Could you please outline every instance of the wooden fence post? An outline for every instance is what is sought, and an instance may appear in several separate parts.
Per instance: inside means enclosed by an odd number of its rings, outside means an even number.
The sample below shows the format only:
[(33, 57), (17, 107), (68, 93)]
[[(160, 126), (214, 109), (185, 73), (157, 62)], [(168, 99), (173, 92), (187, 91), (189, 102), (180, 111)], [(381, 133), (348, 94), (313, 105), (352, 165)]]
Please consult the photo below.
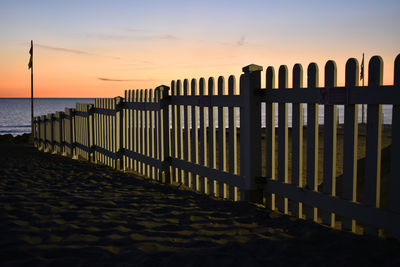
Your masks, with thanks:
[(156, 87), (156, 92), (158, 92), (159, 104), (160, 104), (159, 109), (158, 131), (157, 135), (159, 139), (158, 142), (158, 152), (160, 163), (160, 167), (158, 180), (164, 183), (171, 183), (170, 170), (170, 166), (171, 164), (169, 154), (169, 131), (170, 133), (169, 126), (169, 99), (168, 92), (170, 88), (164, 85)]
[(41, 118), (42, 123), (43, 121), (43, 137), (42, 135), (43, 142), (42, 140), (43, 144), (43, 151), (46, 152), (47, 142), (47, 133), (46, 135), (47, 128), (47, 124), (46, 126), (47, 121), (46, 119), (46, 115), (42, 115)]
[(124, 138), (123, 123), (123, 108), (124, 98), (123, 98), (119, 96), (115, 98), (115, 108), (116, 112), (115, 116), (116, 124), (115, 130), (116, 142), (117, 158), (116, 165), (116, 169), (123, 170), (125, 169), (123, 158), (124, 151), (123, 142)]
[(89, 148), (88, 157), (88, 161), (90, 162), (94, 160), (94, 152), (93, 148), (94, 144), (94, 116), (93, 112), (94, 106), (93, 104), (88, 104), (87, 107), (88, 116), (87, 121), (88, 137), (88, 150)]
[(245, 180), (245, 186), (241, 191), (240, 200), (262, 203), (262, 188), (256, 184), (256, 179), (261, 176), (261, 114), (260, 101), (257, 99), (256, 94), (257, 90), (261, 89), (261, 72), (263, 68), (260, 66), (252, 64), (243, 68), (244, 74), (241, 75), (240, 80), (240, 94), (243, 99), (243, 105), (240, 110), (240, 162), (241, 166), (240, 171), (241, 175)]
[(75, 130), (74, 123), (75, 109), (69, 109), (70, 113), (70, 135), (71, 153), (71, 158), (74, 158), (75, 154), (75, 145), (76, 145), (75, 141), (75, 137), (74, 128)]
[(63, 134), (63, 122), (64, 112), (57, 112), (58, 121), (59, 137), (59, 154), (61, 155), (63, 151)]
[(54, 121), (55, 117), (54, 119), (54, 114), (49, 114), (49, 117), (48, 115), (50, 122), (50, 143), (51, 151), (49, 152), (53, 153), (54, 151)]

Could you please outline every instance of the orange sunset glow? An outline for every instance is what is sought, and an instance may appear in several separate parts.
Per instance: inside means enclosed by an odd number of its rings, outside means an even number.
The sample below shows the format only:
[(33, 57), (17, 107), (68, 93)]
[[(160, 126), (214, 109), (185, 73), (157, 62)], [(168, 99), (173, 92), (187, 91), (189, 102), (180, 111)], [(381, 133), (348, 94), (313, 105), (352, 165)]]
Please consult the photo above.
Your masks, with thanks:
[(384, 61), (384, 84), (393, 84), (393, 62), (400, 49), (399, 13), (400, 5), (398, 1), (245, 1), (164, 1), (157, 1), (153, 4), (134, 1), (3, 1), (0, 16), (1, 26), (0, 47), (0, 97), (30, 97), (30, 72), (28, 68), (30, 40), (34, 40), (34, 97), (112, 97), (123, 95), (124, 89), (139, 89), (154, 88), (162, 84), (170, 85), (171, 80), (217, 76), (240, 75), (242, 67), (252, 63), (265, 67), (274, 66), (277, 70), (281, 64), (286, 64), (290, 71), (295, 63), (302, 63), (304, 70), (310, 62), (319, 64), (320, 84), (324, 82), (323, 71), (326, 61), (332, 59), (336, 61), (338, 69), (338, 85), (344, 84), (344, 67), (348, 58), (357, 58), (360, 64), (363, 52), (366, 58), (366, 73), (368, 73), (368, 59), (375, 55), (381, 55)]

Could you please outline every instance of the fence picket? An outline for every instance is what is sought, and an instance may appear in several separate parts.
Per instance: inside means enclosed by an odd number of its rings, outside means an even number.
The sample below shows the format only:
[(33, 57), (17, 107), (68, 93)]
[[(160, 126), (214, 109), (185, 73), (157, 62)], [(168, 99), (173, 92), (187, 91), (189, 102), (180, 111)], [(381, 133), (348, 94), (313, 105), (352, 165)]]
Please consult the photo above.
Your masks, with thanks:
[[(143, 127), (143, 152), (142, 154), (146, 156), (149, 156), (149, 116), (149, 112), (148, 110), (144, 110), (143, 113), (143, 118), (144, 116), (143, 122), (144, 120)], [(143, 101), (144, 103), (148, 103), (149, 101), (149, 93), (148, 89), (145, 89), (144, 92), (144, 97)], [(148, 177), (149, 177), (149, 166), (148, 164), (144, 164), (143, 176), (144, 175)]]
[[(183, 121), (184, 127), (182, 147), (183, 155), (182, 159), (186, 161), (190, 161), (190, 156), (191, 158), (190, 151), (190, 126), (189, 128), (190, 122), (189, 114), (190, 106), (188, 105), (184, 105), (183, 108)], [(184, 184), (189, 187), (191, 187), (192, 183), (188, 172), (185, 171), (183, 174), (184, 178)], [(189, 87), (188, 83), (188, 79), (184, 79), (183, 86), (183, 96), (188, 97), (188, 87)]]
[[(192, 153), (191, 158), (191, 162), (198, 164), (199, 164), (199, 147), (198, 126), (199, 128), (198, 121), (198, 114), (199, 110), (198, 106), (192, 105), (191, 108), (192, 131), (191, 140), (191, 151)], [(197, 83), (196, 79), (192, 79), (191, 82), (191, 96), (195, 96), (198, 95), (197, 88)], [(196, 173), (195, 176), (192, 172), (192, 177), (193, 189), (198, 191), (199, 189), (198, 184), (199, 186), (199, 177)]]
[[(289, 183), (288, 174), (288, 103), (279, 103), (278, 106), (278, 181), (285, 183)], [(287, 90), (287, 65), (282, 65), (279, 69), (279, 90)], [(278, 206), (278, 210), (288, 215), (288, 199), (280, 196), (278, 196), (277, 202)]]
[[(220, 105), (218, 108), (218, 167), (220, 171), (227, 172), (226, 159), (226, 123), (225, 119), (226, 113), (226, 108)], [(225, 183), (218, 182), (218, 196), (223, 198), (227, 198), (228, 193), (227, 184)], [(225, 85), (225, 80), (221, 75), (218, 79), (218, 95), (224, 95)]]
[[(367, 134), (366, 147), (365, 192), (365, 204), (378, 208), (380, 207), (380, 196), (381, 174), (381, 161), (382, 117), (382, 105), (378, 104), (368, 104), (367, 109)], [(369, 62), (368, 85), (369, 87), (382, 85), (382, 78), (383, 62), (380, 56), (373, 56)], [(378, 235), (378, 229), (373, 227), (365, 226), (364, 231), (369, 234), (374, 235)]]
[[(389, 206), (391, 210), (395, 212), (400, 213), (400, 193), (400, 164), (395, 164), (394, 159), (398, 157), (398, 151), (400, 151), (400, 104), (394, 104), (392, 112), (392, 137), (391, 160), (390, 188), (390, 198)], [(400, 87), (400, 53), (396, 58), (394, 64), (394, 85)]]
[[(318, 191), (318, 143), (319, 139), (318, 134), (318, 104), (307, 104), (307, 186), (309, 190)], [(318, 66), (314, 63), (310, 63), (307, 70), (308, 78), (308, 88), (311, 90), (317, 87), (318, 83)], [(318, 217), (317, 210), (315, 207), (305, 209), (307, 218), (317, 221)]]
[[(275, 166), (275, 107), (275, 103), (266, 103), (265, 119), (266, 125), (266, 155), (265, 159), (266, 161), (265, 166), (266, 164), (266, 177), (274, 180), (276, 179)], [(275, 82), (275, 72), (273, 67), (269, 66), (266, 72), (266, 90), (273, 90)], [(266, 206), (272, 210), (276, 210), (276, 195), (272, 193), (273, 194), (266, 192)]]
[[(323, 176), (323, 192), (332, 196), (336, 196), (336, 158), (337, 150), (336, 152), (337, 142), (337, 109), (336, 105), (329, 105), (325, 105), (324, 118), (324, 143)], [(331, 88), (336, 87), (336, 63), (331, 60), (326, 63), (325, 68), (325, 88), (326, 89), (328, 96), (330, 92), (336, 90)], [(335, 214), (324, 211), (322, 215), (323, 223), (333, 227), (335, 226)]]
[[(208, 166), (207, 147), (207, 130), (205, 118), (207, 114), (207, 108), (205, 107), (200, 107), (200, 135), (199, 133), (200, 139), (200, 147), (199, 152), (200, 164), (203, 166)], [(199, 83), (199, 95), (205, 98), (205, 80), (204, 78), (200, 78)], [(208, 193), (207, 184), (205, 180), (205, 177), (200, 177), (200, 188), (201, 192), (206, 193)]]
[[(303, 176), (303, 104), (299, 103), (293, 103), (292, 106), (292, 183), (300, 188), (304, 187)], [(301, 64), (295, 64), (293, 68), (293, 90), (299, 89), (303, 87), (303, 70)], [(293, 202), (293, 215), (299, 218), (303, 218), (303, 206), (301, 202)]]
[[(229, 172), (233, 174), (238, 174), (237, 143), (237, 124), (236, 120), (237, 116), (237, 107), (230, 106), (228, 109), (229, 119), (228, 117), (229, 131)], [(231, 75), (228, 80), (228, 96), (232, 96), (236, 95), (236, 81), (235, 76)], [(238, 200), (238, 188), (232, 185), (229, 185), (229, 198), (236, 201)]]
[[(211, 106), (208, 109), (208, 147), (209, 163), (208, 167), (215, 169), (217, 165), (216, 164), (216, 133), (215, 122), (216, 116), (215, 107)], [(207, 193), (213, 196), (215, 196), (217, 192), (217, 182), (208, 176), (206, 180), (210, 191)], [(215, 82), (213, 77), (210, 77), (208, 81), (208, 96), (210, 101), (215, 94)]]
[[(182, 105), (177, 105), (176, 115), (177, 117), (177, 139), (176, 137), (177, 142), (176, 145), (177, 153), (176, 157), (179, 159), (183, 159), (183, 139), (182, 118), (183, 114), (182, 113)], [(176, 95), (181, 97), (182, 93), (182, 87), (181, 80), (177, 80)], [(184, 171), (178, 168), (177, 171), (177, 182), (184, 184), (182, 172)]]
[[(171, 105), (171, 116), (172, 122), (171, 143), (171, 155), (174, 159), (178, 157), (178, 149), (177, 144), (178, 140), (177, 121), (177, 106), (175, 105)], [(171, 81), (171, 93), (172, 97), (177, 95), (177, 90), (176, 86), (175, 81)], [(177, 169), (173, 167), (172, 170), (171, 174), (173, 178), (172, 178), (174, 182), (178, 182), (177, 177)]]

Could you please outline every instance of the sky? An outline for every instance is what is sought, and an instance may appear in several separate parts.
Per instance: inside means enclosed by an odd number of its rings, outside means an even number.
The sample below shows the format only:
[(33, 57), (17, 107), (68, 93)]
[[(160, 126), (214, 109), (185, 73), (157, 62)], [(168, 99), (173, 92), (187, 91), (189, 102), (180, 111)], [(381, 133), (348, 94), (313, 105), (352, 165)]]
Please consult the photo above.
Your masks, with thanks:
[[(343, 85), (345, 63), (350, 58), (357, 58), (361, 64), (362, 53), (365, 53), (366, 74), (368, 70), (368, 60), (375, 55), (380, 55), (384, 62), (384, 84), (393, 84), (393, 63), (400, 50), (400, 0), (339, 0), (331, 1), (291, 0), (201, 1), (136, 1), (70, 0), (66, 1), (50, 0), (0, 0), (0, 97), (30, 97), (30, 72), (28, 68), (30, 40), (34, 40), (34, 97), (110, 97), (123, 96), (126, 89), (151, 89), (163, 84), (170, 85), (171, 80), (214, 77), (234, 75), (238, 78), (243, 66), (255, 64), (265, 67), (274, 66), (276, 73), (280, 65), (287, 65), (289, 72), (289, 84), (291, 84), (291, 71), (294, 64), (301, 63), (305, 73), (309, 63), (314, 62), (319, 65), (320, 87), (324, 82), (324, 66), (327, 60), (335, 60), (338, 71), (338, 85)], [(265, 71), (262, 86), (265, 85)]]

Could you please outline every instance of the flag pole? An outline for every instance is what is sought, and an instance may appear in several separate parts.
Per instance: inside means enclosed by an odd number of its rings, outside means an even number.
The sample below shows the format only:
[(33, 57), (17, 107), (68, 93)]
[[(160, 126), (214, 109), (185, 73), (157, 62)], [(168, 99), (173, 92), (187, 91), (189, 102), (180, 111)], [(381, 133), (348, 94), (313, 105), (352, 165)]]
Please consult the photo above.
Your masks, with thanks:
[[(363, 52), (361, 67), (361, 71), (360, 78), (362, 81), (362, 85), (364, 88), (364, 54)], [(365, 120), (365, 108), (364, 104), (360, 105), (362, 106), (362, 124), (364, 124)]]
[(31, 126), (32, 136), (34, 133), (34, 123), (33, 125), (34, 117), (34, 112), (33, 95), (33, 40), (31, 40), (31, 68), (30, 66), (31, 72)]

